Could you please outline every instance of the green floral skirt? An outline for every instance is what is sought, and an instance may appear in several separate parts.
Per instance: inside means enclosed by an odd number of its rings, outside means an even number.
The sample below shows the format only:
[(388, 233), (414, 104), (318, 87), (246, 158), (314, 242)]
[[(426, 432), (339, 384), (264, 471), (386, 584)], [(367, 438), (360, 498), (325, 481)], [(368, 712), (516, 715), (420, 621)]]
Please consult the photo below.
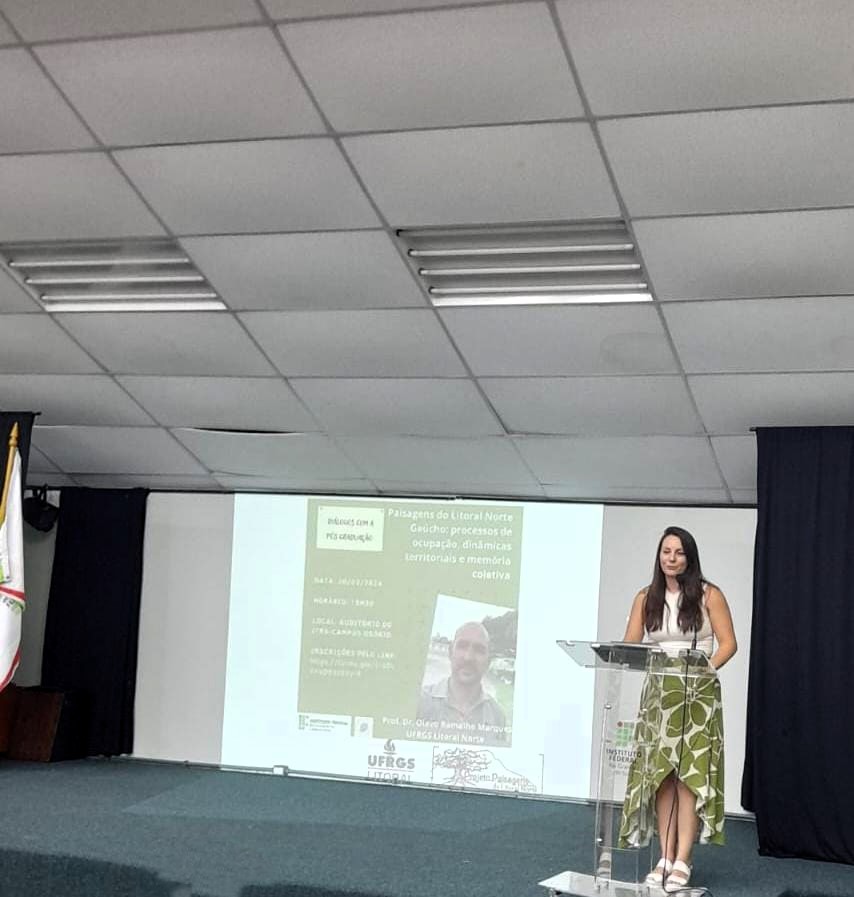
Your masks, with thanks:
[(657, 789), (666, 777), (673, 772), (697, 797), (696, 807), (700, 822), (698, 836), (700, 843), (724, 844), (724, 792), (723, 722), (720, 683), (716, 673), (710, 672), (688, 677), (687, 700), (684, 661), (674, 657), (668, 660), (663, 670), (648, 675), (642, 690), (639, 715), (635, 730), (636, 753), (629, 772), (624, 800), (619, 843), (621, 847), (646, 846), (656, 829), (655, 798)]

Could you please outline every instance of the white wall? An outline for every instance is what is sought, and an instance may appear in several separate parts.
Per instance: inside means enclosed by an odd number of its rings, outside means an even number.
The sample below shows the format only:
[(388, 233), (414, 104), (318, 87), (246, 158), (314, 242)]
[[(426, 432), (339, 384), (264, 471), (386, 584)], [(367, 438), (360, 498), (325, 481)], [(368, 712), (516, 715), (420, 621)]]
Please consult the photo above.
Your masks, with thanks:
[(135, 715), (134, 755), (139, 757), (218, 764), (220, 760), (224, 698), (234, 496), (213, 494), (157, 493), (149, 495), (146, 519)]
[(723, 697), (725, 745), (725, 808), (728, 813), (742, 813), (740, 794), (744, 757), (749, 645), (752, 613), (753, 565), (756, 518), (756, 509), (700, 508), (660, 508), (625, 506), (610, 506), (605, 509), (603, 533), (603, 556), (600, 582), (599, 637), (604, 640), (622, 639), (632, 599), (651, 579), (657, 544), (663, 530), (670, 525), (681, 526), (693, 534), (697, 542), (704, 576), (721, 588), (731, 608), (739, 651), (720, 672)]

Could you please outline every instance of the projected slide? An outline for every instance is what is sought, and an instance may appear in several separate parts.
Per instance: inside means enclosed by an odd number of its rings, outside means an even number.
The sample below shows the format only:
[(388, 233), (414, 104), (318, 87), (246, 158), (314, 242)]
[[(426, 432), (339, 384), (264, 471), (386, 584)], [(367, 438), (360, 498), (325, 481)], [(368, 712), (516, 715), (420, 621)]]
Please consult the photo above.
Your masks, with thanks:
[(255, 767), (285, 766), (300, 771), (529, 793), (587, 796), (593, 683), (554, 646), (556, 637), (595, 638), (603, 507), (523, 503), (453, 502), (236, 495), (222, 763)]

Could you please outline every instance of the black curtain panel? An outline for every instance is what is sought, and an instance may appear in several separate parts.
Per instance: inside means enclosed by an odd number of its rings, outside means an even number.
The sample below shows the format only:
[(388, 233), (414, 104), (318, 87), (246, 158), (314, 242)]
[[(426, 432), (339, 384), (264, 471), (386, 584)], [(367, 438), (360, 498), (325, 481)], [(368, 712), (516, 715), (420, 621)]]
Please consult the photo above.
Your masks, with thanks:
[(43, 648), (42, 685), (75, 694), (86, 711), (84, 744), (86, 755), (116, 755), (132, 751), (138, 632), (147, 490), (104, 490), (75, 488), (63, 489)]
[(0, 487), (2, 487), (2, 480), (5, 473), (5, 464), (7, 458), (10, 434), (15, 423), (19, 423), (19, 431), (18, 448), (21, 458), (22, 484), (25, 484), (29, 458), (31, 433), (35, 416), (35, 412), (0, 412), (0, 458), (2, 458), (0, 473)]
[(854, 685), (854, 427), (825, 428), (765, 428), (758, 430), (758, 510), (745, 765), (742, 792), (743, 806), (755, 813), (761, 855), (810, 858), (854, 864), (854, 723), (851, 708)]

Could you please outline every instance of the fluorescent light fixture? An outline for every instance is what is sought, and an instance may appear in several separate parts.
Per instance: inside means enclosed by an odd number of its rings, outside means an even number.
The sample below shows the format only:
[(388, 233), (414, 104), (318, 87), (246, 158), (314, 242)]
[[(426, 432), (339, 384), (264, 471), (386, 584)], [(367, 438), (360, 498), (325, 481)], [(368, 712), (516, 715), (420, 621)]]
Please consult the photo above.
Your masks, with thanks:
[(217, 294), (213, 291), (207, 290), (189, 291), (160, 291), (144, 292), (140, 291), (118, 292), (98, 292), (46, 293), (41, 296), (43, 302), (71, 301), (88, 303), (94, 301), (125, 301), (194, 300), (217, 299)]
[(400, 230), (396, 233), (434, 306), (470, 305), (505, 305), (652, 302), (649, 286), (632, 236), (623, 220), (601, 219), (587, 222), (582, 221), (533, 225), (507, 225)]
[(593, 244), (513, 246), (479, 247), (456, 249), (412, 249), (407, 252), (411, 257), (418, 258), (473, 256), (517, 255), (536, 254), (560, 254), (612, 252), (630, 252), (634, 250), (634, 243)]
[[(647, 290), (647, 285), (644, 281), (639, 283), (624, 284), (617, 288), (610, 284), (570, 284), (530, 285), (525, 288), (525, 292), (532, 293), (572, 293), (599, 292), (603, 294), (622, 294)], [(490, 287), (459, 287), (449, 288), (429, 287), (430, 296), (469, 295), (480, 295), (485, 296), (518, 293), (522, 292), (518, 286), (494, 286)]]
[(46, 311), (198, 311), (223, 310), (227, 307), (201, 271), (195, 269), (191, 259), (175, 239), (159, 237), (109, 240), (0, 244), (0, 262), (5, 261), (10, 273), (26, 289), (33, 293)]
[(641, 268), (640, 263), (627, 263), (623, 264), (561, 265), (526, 266), (481, 267), (469, 268), (420, 268), (418, 273), (425, 277), (480, 276), (526, 274), (547, 274), (581, 272), (602, 272), (635, 271)]
[(553, 305), (596, 304), (621, 304), (651, 302), (653, 297), (647, 292), (628, 292), (624, 293), (514, 293), (482, 295), (460, 294), (437, 296), (432, 300), (435, 307), (494, 306)]
[(225, 303), (221, 300), (147, 301), (139, 302), (98, 300), (94, 301), (58, 301), (44, 301), (45, 310), (52, 313), (75, 312), (180, 312), (221, 311), (226, 309)]
[(25, 278), (24, 283), (35, 286), (56, 285), (118, 284), (150, 283), (203, 283), (206, 279), (200, 274), (167, 275), (104, 275), (82, 276), (64, 276), (40, 275)]
[(185, 256), (161, 256), (143, 257), (117, 256), (112, 258), (82, 257), (29, 258), (23, 257), (12, 257), (8, 263), (10, 268), (26, 270), (35, 269), (79, 267), (111, 267), (134, 266), (169, 265), (191, 265), (191, 260)]

